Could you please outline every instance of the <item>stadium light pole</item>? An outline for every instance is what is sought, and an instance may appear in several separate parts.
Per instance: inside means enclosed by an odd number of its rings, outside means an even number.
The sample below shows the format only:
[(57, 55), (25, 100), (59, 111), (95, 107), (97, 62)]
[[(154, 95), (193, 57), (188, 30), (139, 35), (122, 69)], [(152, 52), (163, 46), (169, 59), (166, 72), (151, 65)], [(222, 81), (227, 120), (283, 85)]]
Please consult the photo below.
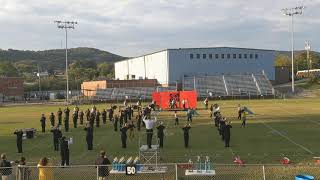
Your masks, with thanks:
[(69, 99), (69, 84), (68, 67), (68, 51), (67, 53), (68, 48), (67, 44), (68, 40), (67, 42), (68, 36), (68, 29), (75, 29), (75, 25), (78, 24), (76, 21), (55, 21), (53, 22), (57, 24), (57, 28), (61, 29), (65, 29), (65, 35), (66, 39), (65, 50), (66, 66), (66, 82), (67, 80), (66, 87), (67, 85), (66, 90), (66, 100), (68, 103)]
[(305, 49), (307, 52), (307, 59), (306, 59), (308, 67), (308, 76), (310, 79), (310, 72), (311, 66), (311, 62), (309, 54), (310, 49), (311, 51), (311, 46), (309, 41), (306, 41), (305, 44)]
[(291, 75), (292, 81), (292, 93), (296, 92), (295, 91), (294, 84), (294, 19), (294, 15), (302, 15), (304, 7), (305, 6), (297, 6), (299, 7), (289, 8), (282, 9), (283, 14), (287, 16), (291, 16), (291, 44), (292, 52), (291, 56), (292, 60), (292, 71)]

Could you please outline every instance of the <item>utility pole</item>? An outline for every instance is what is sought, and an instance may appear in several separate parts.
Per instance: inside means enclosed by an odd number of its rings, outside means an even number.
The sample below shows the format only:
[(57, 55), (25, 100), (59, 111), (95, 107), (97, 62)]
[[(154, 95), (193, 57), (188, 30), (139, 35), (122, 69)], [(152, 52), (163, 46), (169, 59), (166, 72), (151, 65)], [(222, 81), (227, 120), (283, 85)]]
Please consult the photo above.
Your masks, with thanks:
[(306, 41), (305, 44), (305, 49), (307, 52), (307, 59), (306, 59), (308, 67), (308, 76), (310, 79), (310, 70), (312, 65), (310, 64), (312, 64), (311, 61), (309, 51), (311, 50), (311, 46), (309, 41)]
[(61, 29), (65, 29), (65, 33), (66, 41), (65, 48), (66, 68), (66, 80), (67, 82), (66, 87), (67, 85), (66, 90), (66, 100), (68, 103), (69, 99), (69, 84), (68, 67), (68, 54), (67, 50), (68, 48), (67, 44), (68, 40), (67, 42), (68, 36), (68, 29), (75, 29), (75, 25), (78, 24), (77, 22), (73, 21), (54, 21), (54, 23), (56, 23), (58, 28)]
[(299, 7), (289, 8), (282, 9), (283, 14), (287, 16), (291, 16), (291, 44), (292, 52), (291, 56), (292, 60), (292, 70), (291, 74), (292, 82), (292, 93), (296, 92), (295, 91), (294, 86), (294, 19), (294, 15), (302, 15), (304, 7), (305, 6), (297, 6)]

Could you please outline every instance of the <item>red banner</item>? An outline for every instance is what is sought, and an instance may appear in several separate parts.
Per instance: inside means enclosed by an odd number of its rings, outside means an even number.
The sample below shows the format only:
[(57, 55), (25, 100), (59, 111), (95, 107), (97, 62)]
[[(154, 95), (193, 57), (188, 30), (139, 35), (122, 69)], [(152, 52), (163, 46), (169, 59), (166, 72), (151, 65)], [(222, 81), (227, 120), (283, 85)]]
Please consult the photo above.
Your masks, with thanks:
[(163, 109), (170, 109), (168, 108), (177, 109), (183, 109), (190, 108), (195, 109), (197, 105), (197, 92), (195, 91), (168, 91), (166, 92), (153, 92), (152, 97), (156, 104), (157, 105)]

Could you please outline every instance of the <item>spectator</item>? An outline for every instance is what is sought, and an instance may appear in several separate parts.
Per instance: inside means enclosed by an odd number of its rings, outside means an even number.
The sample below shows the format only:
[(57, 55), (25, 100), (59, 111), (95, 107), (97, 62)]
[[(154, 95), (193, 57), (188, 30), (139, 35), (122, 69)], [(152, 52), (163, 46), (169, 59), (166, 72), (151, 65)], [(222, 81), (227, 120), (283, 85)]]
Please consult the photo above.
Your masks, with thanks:
[(100, 155), (97, 159), (95, 164), (97, 165), (98, 171), (98, 180), (106, 180), (106, 178), (109, 174), (108, 166), (107, 165), (111, 164), (109, 160), (106, 156), (106, 155), (105, 151), (100, 151)]
[(39, 164), (38, 163), (39, 173), (39, 180), (52, 180), (54, 179), (53, 175), (53, 171), (52, 168), (48, 167), (45, 166), (49, 166), (49, 162), (48, 158), (44, 157), (45, 158), (41, 158)]
[(7, 160), (6, 154), (1, 154), (0, 170), (0, 174), (2, 175), (2, 180), (9, 180), (12, 173), (12, 168), (11, 168), (12, 166), (10, 162), (8, 161)]
[(20, 161), (18, 163), (18, 169), (17, 180), (28, 180), (32, 179), (30, 177), (31, 172), (29, 168), (27, 167), (26, 166), (26, 161), (25, 157), (21, 157)]

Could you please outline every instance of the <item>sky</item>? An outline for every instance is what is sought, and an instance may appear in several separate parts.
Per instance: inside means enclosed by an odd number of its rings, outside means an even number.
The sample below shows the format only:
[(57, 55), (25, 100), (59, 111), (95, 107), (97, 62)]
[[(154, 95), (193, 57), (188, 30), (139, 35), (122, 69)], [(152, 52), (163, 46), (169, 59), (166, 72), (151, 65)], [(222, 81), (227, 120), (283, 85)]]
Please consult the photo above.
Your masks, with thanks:
[(306, 6), (303, 15), (294, 16), (295, 40), (295, 49), (304, 49), (305, 40), (310, 40), (313, 50), (320, 51), (320, 0), (185, 0), (44, 0), (0, 0), (0, 49), (40, 50), (65, 48), (65, 33), (62, 29), (58, 29), (54, 21), (59, 20), (78, 21), (77, 28), (68, 30), (68, 47), (91, 47), (100, 49), (124, 56), (131, 57), (169, 48), (216, 47), (223, 46), (281, 50), (291, 50), (291, 18), (282, 14), (281, 9), (294, 7), (302, 5)]

